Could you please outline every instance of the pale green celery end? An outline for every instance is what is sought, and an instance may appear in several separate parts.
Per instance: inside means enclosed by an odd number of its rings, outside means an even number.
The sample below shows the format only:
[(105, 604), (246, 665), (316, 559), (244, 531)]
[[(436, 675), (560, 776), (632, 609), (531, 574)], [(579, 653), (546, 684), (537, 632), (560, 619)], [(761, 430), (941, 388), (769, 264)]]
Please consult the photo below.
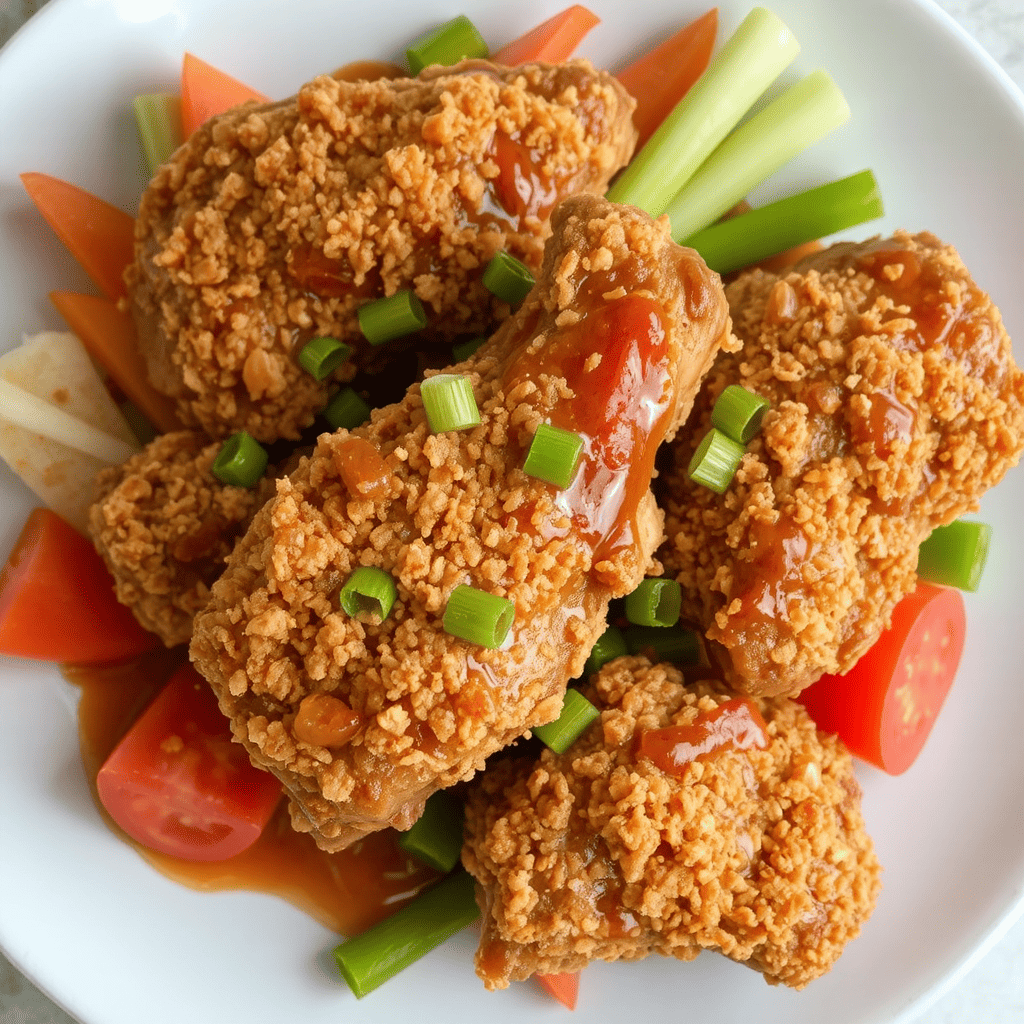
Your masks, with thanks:
[(682, 241), (715, 221), (746, 196), (748, 192), (800, 153), (849, 119), (850, 109), (840, 89), (826, 72), (817, 70), (799, 81), (725, 139), (673, 199), (665, 210), (671, 221), (673, 240)]
[(156, 172), (157, 168), (167, 160), (183, 142), (180, 95), (161, 93), (138, 95), (133, 104), (141, 142), (151, 176)]
[(660, 216), (679, 190), (764, 91), (793, 60), (799, 52), (799, 44), (782, 21), (765, 8), (754, 8), (711, 62), (705, 72), (673, 110), (606, 195), (610, 201), (635, 205), (653, 216)]

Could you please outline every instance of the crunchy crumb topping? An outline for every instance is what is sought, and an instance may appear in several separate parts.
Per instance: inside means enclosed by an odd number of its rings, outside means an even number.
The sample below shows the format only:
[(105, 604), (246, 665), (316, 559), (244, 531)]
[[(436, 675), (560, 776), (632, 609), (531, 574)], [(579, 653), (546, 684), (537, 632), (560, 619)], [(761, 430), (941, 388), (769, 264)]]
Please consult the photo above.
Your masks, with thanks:
[(486, 330), (508, 315), (508, 309), (481, 285), (484, 264), (504, 247), (536, 269), (550, 228), (548, 215), (558, 197), (575, 192), (603, 193), (612, 174), (629, 159), (636, 137), (631, 120), (633, 101), (613, 77), (579, 61), (506, 70), (482, 61), (428, 70), (420, 78), (350, 82), (323, 76), (304, 86), (294, 99), (259, 107), (243, 106), (202, 127), (154, 177), (142, 200), (136, 228), (136, 260), (125, 276), (151, 381), (177, 400), (181, 417), (217, 438), (243, 428), (262, 441), (296, 436), (326, 404), (331, 381), (317, 382), (300, 368), (295, 353), (313, 336), (329, 333), (357, 346), (357, 354), (333, 378), (346, 379), (371, 356), (357, 325), (356, 308), (369, 300), (412, 287), (429, 310), (430, 327), (421, 341)]
[[(1017, 368), (997, 309), (972, 280), (955, 251), (930, 235), (900, 232), (890, 239), (834, 247), (780, 276), (755, 270), (740, 276), (726, 289), (742, 351), (721, 354), (675, 447), (677, 468), (665, 474), (660, 492), (668, 539), (658, 556), (684, 586), (684, 612), (705, 625), (731, 684), (747, 692), (795, 694), (823, 674), (847, 671), (887, 626), (894, 605), (915, 586), (918, 547), (933, 528), (977, 508), (979, 496), (1017, 462), (1024, 443), (1024, 374)], [(761, 433), (750, 445), (733, 483), (723, 497), (688, 482), (684, 470), (693, 449), (709, 426), (712, 403), (729, 383), (740, 383), (772, 402)]]
[(118, 600), (130, 608), (142, 626), (158, 635), (168, 647), (187, 642), (191, 638), (193, 617), (209, 601), (211, 583), (218, 577), (237, 537), (243, 532), (257, 506), (270, 495), (265, 486), (251, 490), (223, 485), (210, 471), (220, 447), (197, 432), (183, 431), (160, 436), (121, 466), (104, 469), (96, 476), (94, 498), (89, 514), (89, 528), (94, 544), (114, 576)]
[(721, 751), (707, 760), (691, 761), (679, 776), (667, 774), (635, 752), (641, 732), (689, 723), (730, 699), (722, 687), (707, 681), (687, 684), (675, 666), (622, 657), (606, 666), (593, 680), (588, 695), (603, 715), (563, 756), (545, 750), (537, 761), (523, 758), (491, 765), (469, 788), (463, 862), (477, 879), (484, 924), (476, 970), (490, 990), (537, 973), (576, 971), (593, 959), (636, 959), (654, 952), (692, 961), (702, 949), (715, 949), (762, 972), (767, 981), (799, 988), (828, 971), (869, 916), (879, 893), (879, 867), (864, 827), (850, 755), (835, 737), (819, 734), (802, 706), (780, 698), (755, 701), (767, 725), (767, 747)]
[[(728, 321), (720, 285), (695, 254), (672, 244), (666, 223), (592, 197), (575, 197), (560, 206), (537, 289), (491, 341), (460, 367), (472, 380), (482, 424), (468, 431), (430, 434), (417, 385), (400, 404), (375, 411), (369, 426), (321, 436), (311, 457), (285, 480), (240, 541), (208, 609), (197, 618), (191, 654), (254, 760), (280, 775), (293, 799), (293, 822), (327, 849), (339, 849), (363, 833), (389, 824), (408, 828), (430, 792), (473, 775), (490, 753), (558, 713), (567, 680), (580, 672), (587, 652), (603, 629), (608, 600), (632, 590), (644, 575), (662, 532), (649, 487), (650, 471), (640, 460), (626, 467), (622, 491), (594, 497), (607, 513), (599, 529), (549, 485), (525, 475), (520, 468), (536, 427), (589, 382), (561, 376), (553, 353), (582, 366), (595, 343), (586, 329), (557, 327), (561, 312), (571, 307), (585, 320), (605, 309), (606, 273), (641, 296), (657, 296), (667, 341), (663, 364), (657, 364), (665, 416), (648, 425), (653, 445), (686, 414), (699, 380), (726, 333)], [(502, 650), (486, 650), (448, 636), (440, 625), (448, 594), (463, 582), (514, 601), (516, 617), (510, 640)], [(330, 749), (305, 743), (294, 734), (297, 708), (309, 693), (330, 693), (359, 715), (363, 726), (344, 745)], [(393, 575), (399, 593), (385, 622), (366, 612), (351, 618), (338, 609), (334, 595), (358, 565), (378, 566)], [(372, 443), (391, 472), (387, 490), (374, 498), (353, 495), (344, 485), (337, 455), (353, 436)], [(632, 421), (630, 407), (612, 405), (610, 432)], [(610, 262), (606, 271), (594, 271), (594, 254)]]

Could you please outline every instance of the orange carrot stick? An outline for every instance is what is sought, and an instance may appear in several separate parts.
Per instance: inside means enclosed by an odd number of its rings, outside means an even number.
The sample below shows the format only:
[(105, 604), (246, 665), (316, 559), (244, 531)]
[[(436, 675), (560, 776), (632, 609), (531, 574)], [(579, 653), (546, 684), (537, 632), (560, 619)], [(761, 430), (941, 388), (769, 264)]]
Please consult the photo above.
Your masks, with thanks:
[(534, 977), (548, 993), (558, 1000), (569, 1010), (574, 1010), (577, 1002), (579, 983), (579, 972), (546, 975), (537, 973)]
[(717, 33), (718, 10), (714, 8), (639, 58), (617, 75), (618, 80), (639, 102), (632, 119), (639, 132), (638, 149), (642, 146), (708, 66)]
[(92, 280), (110, 299), (115, 300), (125, 295), (122, 273), (134, 256), (134, 219), (123, 211), (72, 184), (44, 173), (21, 173), (23, 185), (41, 214)]
[(186, 51), (183, 60), (181, 80), (182, 121), (183, 133), (187, 139), (203, 122), (249, 100), (254, 100), (259, 103), (269, 102), (269, 98), (196, 57)]
[(139, 349), (134, 325), (129, 315), (119, 311), (114, 303), (99, 297), (69, 292), (55, 291), (50, 293), (50, 298), (94, 359), (102, 366), (117, 385), (160, 432), (168, 432), (183, 429), (171, 399), (157, 391), (149, 382), (144, 362)]
[(582, 5), (573, 5), (544, 22), (520, 37), (510, 42), (490, 56), (490, 61), (512, 67), (529, 62), (542, 61), (552, 63), (562, 62), (568, 59), (585, 36), (600, 20), (595, 14)]

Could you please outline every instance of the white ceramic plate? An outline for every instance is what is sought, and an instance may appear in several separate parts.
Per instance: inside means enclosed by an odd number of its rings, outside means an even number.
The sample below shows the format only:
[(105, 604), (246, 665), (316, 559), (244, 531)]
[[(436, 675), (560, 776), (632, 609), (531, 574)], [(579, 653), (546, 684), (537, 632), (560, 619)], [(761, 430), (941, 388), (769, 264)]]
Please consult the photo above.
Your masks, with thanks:
[[(487, 995), (471, 970), (475, 935), (469, 930), (359, 1003), (338, 979), (327, 954), (336, 938), (283, 901), (246, 893), (200, 895), (166, 881), (102, 826), (79, 765), (73, 692), (50, 667), (0, 659), (0, 946), (24, 972), (86, 1024), (392, 1021), (405, 1016), (430, 1022), (521, 1022), (555, 1018), (563, 1011), (530, 984)], [(1016, 595), (1024, 569), (1024, 538), (1014, 511), (1024, 507), (1024, 471), (1016, 472), (983, 502), (983, 516), (995, 526), (994, 549), (981, 591), (968, 597), (969, 639), (959, 679), (921, 760), (899, 780), (862, 770), (867, 818), (887, 872), (877, 912), (831, 974), (801, 993), (768, 988), (758, 974), (710, 954), (691, 966), (654, 958), (638, 965), (594, 965), (585, 973), (576, 1021), (651, 1019), (849, 1024), (909, 1019), (963, 969), (1020, 905), (1024, 889), (1024, 852), (1020, 840), (1024, 763), (1018, 752), (1024, 693), (1019, 681), (1024, 648)], [(32, 209), (16, 175), (35, 169), (64, 177), (133, 212), (145, 176), (128, 103), (134, 94), (173, 86), (186, 48), (272, 96), (288, 96), (307, 77), (352, 59), (398, 57), (405, 42), (436, 22), (466, 10), (496, 46), (563, 6), (563, 2), (289, 0), (52, 0), (0, 54), (0, 347), (59, 321), (47, 302), (48, 289), (91, 287)], [(937, 8), (916, 0), (779, 0), (773, 5), (804, 45), (791, 77), (823, 66), (834, 75), (853, 107), (852, 123), (790, 167), (764, 194), (808, 186), (871, 166), (879, 178), (889, 214), (878, 230), (928, 228), (957, 245), (978, 280), (1002, 307), (1011, 335), (1024, 340), (1024, 291), (1020, 286), (1019, 244), (1024, 228), (1024, 103), (999, 69)], [(695, 0), (648, 4), (592, 0), (605, 21), (587, 39), (582, 52), (612, 70), (644, 43), (701, 12)], [(0, 551), (8, 550), (33, 502), (11, 473), (0, 473)], [(747, 12), (743, 3), (720, 0), (724, 33)]]

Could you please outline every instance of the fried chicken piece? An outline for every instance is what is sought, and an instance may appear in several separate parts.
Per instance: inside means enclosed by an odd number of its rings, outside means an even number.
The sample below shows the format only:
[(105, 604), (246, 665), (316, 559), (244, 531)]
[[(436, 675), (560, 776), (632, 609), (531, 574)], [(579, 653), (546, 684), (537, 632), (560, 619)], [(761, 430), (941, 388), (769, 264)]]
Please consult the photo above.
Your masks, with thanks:
[(869, 916), (879, 893), (879, 866), (863, 822), (851, 757), (836, 737), (818, 732), (803, 707), (785, 698), (732, 699), (719, 682), (686, 682), (676, 667), (630, 656), (609, 663), (594, 678), (587, 694), (603, 714), (562, 756), (544, 750), (539, 759), (519, 758), (492, 766), (468, 788), (463, 862), (477, 880), (484, 925), (475, 968), (490, 990), (536, 974), (576, 971), (592, 960), (635, 960), (654, 952), (688, 961), (710, 948), (762, 972), (768, 982), (800, 988), (829, 970)]
[(89, 530), (95, 546), (114, 577), (118, 600), (130, 608), (142, 626), (159, 636), (168, 647), (189, 642), (194, 617), (209, 601), (211, 583), (219, 576), (236, 540), (245, 530), (257, 508), (274, 492), (267, 476), (252, 490), (222, 484), (210, 470), (221, 445), (196, 432), (183, 431), (161, 435), (121, 466), (104, 469), (96, 477), (93, 503), (89, 511)]
[[(176, 399), (183, 423), (200, 425), (214, 438), (244, 429), (261, 441), (297, 437), (327, 403), (329, 385), (351, 377), (357, 367), (393, 359), (397, 344), (375, 351), (363, 340), (355, 310), (370, 300), (412, 287), (427, 309), (429, 324), (416, 343), (445, 343), (444, 366), (451, 337), (466, 332), (485, 333), (510, 311), (482, 285), (483, 268), (503, 247), (537, 270), (550, 229), (549, 214), (559, 198), (578, 192), (604, 193), (612, 174), (628, 161), (637, 137), (631, 119), (634, 102), (616, 80), (583, 61), (508, 69), (473, 60), (453, 68), (432, 67), (415, 79), (344, 82), (325, 75), (304, 86), (295, 98), (264, 106), (243, 106), (205, 124), (156, 174), (142, 199), (136, 230), (136, 259), (125, 275), (149, 377), (158, 389)], [(298, 365), (297, 353), (317, 335), (334, 335), (357, 349), (332, 380), (318, 382)]]
[[(1017, 462), (1024, 444), (1024, 374), (1017, 368), (998, 310), (972, 280), (956, 252), (932, 235), (899, 233), (889, 239), (835, 246), (778, 276), (757, 270), (743, 274), (726, 289), (741, 351), (721, 354), (672, 450), (677, 465), (660, 480), (668, 540), (658, 555), (684, 587), (684, 613), (703, 625), (729, 684), (745, 693), (794, 695), (824, 674), (848, 671), (888, 625), (894, 605), (915, 587), (918, 546), (933, 529), (977, 508), (979, 496)], [(750, 445), (732, 484), (722, 496), (688, 481), (685, 472), (690, 455), (710, 425), (711, 408), (718, 395), (735, 382), (771, 401), (762, 432)]]
[[(400, 404), (375, 411), (370, 425), (321, 437), (311, 458), (284, 481), (238, 545), (206, 611), (198, 615), (191, 653), (254, 761), (279, 775), (292, 799), (292, 823), (328, 850), (340, 849), (365, 833), (390, 825), (408, 829), (430, 793), (473, 775), (489, 754), (558, 714), (567, 680), (580, 672), (588, 650), (604, 629), (608, 599), (630, 592), (644, 576), (661, 536), (662, 521), (649, 489), (656, 446), (686, 416), (699, 382), (729, 330), (722, 285), (695, 253), (672, 244), (666, 222), (586, 196), (566, 200), (557, 211), (541, 277), (521, 308), (475, 356), (455, 369), (471, 378), (482, 424), (466, 431), (430, 434), (417, 384)], [(463, 583), (514, 602), (515, 618), (509, 640), (499, 651), (478, 647), (443, 632), (442, 618), (450, 593)], [(586, 432), (586, 456), (570, 488), (560, 492), (520, 469), (538, 423)], [(337, 607), (338, 586), (360, 565), (378, 566), (394, 577), (398, 598), (385, 622), (368, 612), (349, 617)], [(319, 723), (338, 722), (337, 735)]]

